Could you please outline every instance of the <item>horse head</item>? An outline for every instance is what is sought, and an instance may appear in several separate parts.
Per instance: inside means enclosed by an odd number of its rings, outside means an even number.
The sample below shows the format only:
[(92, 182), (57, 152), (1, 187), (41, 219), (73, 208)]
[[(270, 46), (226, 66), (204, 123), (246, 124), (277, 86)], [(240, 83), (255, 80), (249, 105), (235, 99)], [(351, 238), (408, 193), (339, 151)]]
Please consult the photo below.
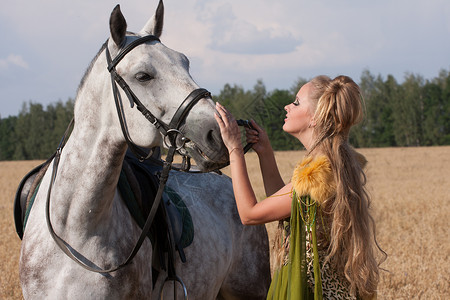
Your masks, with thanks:
[[(127, 26), (126, 21), (118, 4), (111, 14), (110, 21), (110, 28), (111, 36), (105, 46), (108, 68), (112, 75), (112, 84), (117, 103), (119, 117), (122, 123), (122, 130), (126, 138), (139, 147), (149, 148), (163, 145), (172, 145), (183, 155), (193, 158), (201, 171), (208, 171), (216, 169), (228, 160), (227, 152), (222, 140), (219, 127), (214, 118), (215, 106), (208, 92), (199, 88), (192, 78), (189, 72), (189, 61), (186, 56), (165, 46), (159, 39), (162, 33), (164, 9), (162, 1), (160, 1), (156, 12), (139, 33), (131, 33), (126, 31)], [(117, 83), (121, 88), (115, 87)]]

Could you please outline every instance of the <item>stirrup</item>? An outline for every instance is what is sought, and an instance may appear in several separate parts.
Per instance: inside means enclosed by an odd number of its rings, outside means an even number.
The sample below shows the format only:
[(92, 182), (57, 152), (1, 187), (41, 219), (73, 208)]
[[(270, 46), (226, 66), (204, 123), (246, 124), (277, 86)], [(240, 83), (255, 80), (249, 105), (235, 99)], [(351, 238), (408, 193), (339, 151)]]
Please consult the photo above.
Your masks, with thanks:
[(163, 293), (164, 287), (167, 282), (172, 281), (174, 282), (174, 299), (176, 299), (177, 298), (176, 287), (175, 283), (178, 282), (181, 286), (183, 290), (185, 300), (188, 300), (187, 290), (185, 285), (179, 276), (175, 276), (175, 278), (169, 278), (167, 277), (161, 287), (159, 292), (160, 298), (162, 300), (163, 298)]

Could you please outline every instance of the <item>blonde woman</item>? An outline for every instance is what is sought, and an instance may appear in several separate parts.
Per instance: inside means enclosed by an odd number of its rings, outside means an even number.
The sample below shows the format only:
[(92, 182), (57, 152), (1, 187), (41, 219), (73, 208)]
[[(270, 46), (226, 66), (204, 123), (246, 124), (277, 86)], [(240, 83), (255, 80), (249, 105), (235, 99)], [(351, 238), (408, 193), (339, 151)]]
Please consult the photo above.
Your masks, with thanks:
[(383, 251), (376, 245), (374, 223), (369, 211), (370, 200), (365, 188), (364, 157), (353, 150), (348, 141), (350, 128), (362, 120), (363, 112), (362, 99), (358, 85), (349, 77), (341, 76), (331, 79), (325, 76), (319, 76), (302, 86), (293, 102), (285, 107), (286, 113), (283, 130), (298, 139), (307, 150), (307, 154), (294, 170), (292, 180), (286, 185), (281, 178), (269, 140), (264, 130), (252, 121), (255, 130), (247, 130), (247, 141), (253, 143), (253, 147), (259, 158), (267, 199), (257, 202), (249, 180), (240, 139), (240, 132), (233, 116), (221, 105), (217, 103), (216, 119), (221, 129), (223, 140), (229, 151), (233, 187), (239, 214), (243, 224), (259, 224), (280, 220), (279, 234), (276, 240), (275, 251), (277, 257), (274, 275), (267, 299), (375, 299), (379, 277), (379, 270), (375, 250)]

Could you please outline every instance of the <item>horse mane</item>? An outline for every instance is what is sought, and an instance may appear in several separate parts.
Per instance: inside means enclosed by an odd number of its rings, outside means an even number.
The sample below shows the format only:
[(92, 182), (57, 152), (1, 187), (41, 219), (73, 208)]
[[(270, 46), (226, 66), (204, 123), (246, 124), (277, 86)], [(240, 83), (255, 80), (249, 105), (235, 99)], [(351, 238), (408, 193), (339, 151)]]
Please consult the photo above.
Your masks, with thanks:
[[(91, 71), (93, 66), (100, 55), (106, 47), (107, 46), (107, 42), (105, 42), (101, 47), (100, 49), (95, 56), (91, 61), (84, 74), (77, 89), (76, 95), (78, 95), (78, 94), (84, 86), (87, 77)], [(136, 33), (130, 32), (127, 31), (126, 35), (137, 36), (138, 36)]]
[(100, 55), (106, 47), (107, 43), (104, 43), (101, 47), (100, 49), (90, 63), (85, 72), (82, 78), (78, 87), (76, 95), (78, 96), (78, 94), (84, 86), (86, 80), (88, 75), (91, 71), (93, 66)]
[(107, 44), (105, 43), (104, 43), (91, 62), (84, 73), (83, 77), (82, 77), (79, 86), (78, 84), (77, 95), (78, 97), (78, 94), (84, 86), (87, 77), (91, 72), (92, 68), (100, 55), (105, 49)]

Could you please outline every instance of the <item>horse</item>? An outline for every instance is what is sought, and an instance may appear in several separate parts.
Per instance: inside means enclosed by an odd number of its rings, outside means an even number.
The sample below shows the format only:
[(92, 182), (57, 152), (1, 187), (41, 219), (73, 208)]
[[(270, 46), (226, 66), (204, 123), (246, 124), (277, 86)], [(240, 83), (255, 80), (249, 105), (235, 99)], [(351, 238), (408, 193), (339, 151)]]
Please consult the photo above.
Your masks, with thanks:
[[(228, 154), (222, 141), (219, 128), (214, 118), (215, 106), (210, 94), (196, 84), (189, 73), (189, 61), (186, 56), (167, 47), (160, 41), (163, 25), (164, 6), (160, 0), (156, 11), (139, 33), (127, 32), (125, 19), (118, 4), (112, 12), (109, 20), (110, 36), (90, 64), (78, 88), (74, 110), (74, 124), (70, 136), (62, 142), (41, 180), (23, 234), (19, 265), (19, 275), (24, 299), (127, 299), (186, 298), (186, 292), (190, 299), (265, 299), (270, 279), (269, 254), (267, 234), (264, 226), (243, 226), (240, 221), (233, 196), (230, 177), (213, 172), (229, 160)], [(192, 217), (195, 233), (191, 245), (184, 249), (185, 262), (177, 255), (174, 262), (177, 279), (165, 286), (168, 268), (159, 269), (159, 276), (154, 273), (152, 240), (145, 238), (131, 260), (124, 263), (143, 231), (131, 216), (117, 187), (126, 152), (131, 148), (142, 161), (149, 156), (144, 150), (166, 145), (172, 151), (194, 159), (197, 167), (203, 173), (192, 173), (172, 170), (169, 163), (167, 185), (182, 198)]]

